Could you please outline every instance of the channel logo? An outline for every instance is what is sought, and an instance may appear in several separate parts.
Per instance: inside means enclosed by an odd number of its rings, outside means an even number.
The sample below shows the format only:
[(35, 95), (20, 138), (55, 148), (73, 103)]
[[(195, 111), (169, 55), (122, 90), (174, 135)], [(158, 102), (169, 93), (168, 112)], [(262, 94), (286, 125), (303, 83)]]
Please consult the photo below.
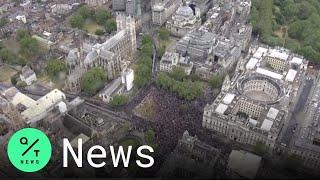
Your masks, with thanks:
[(18, 169), (24, 172), (35, 172), (40, 170), (45, 167), (51, 158), (52, 150), (51, 144), (49, 138), (41, 131), (37, 129), (31, 128), (25, 128), (20, 130), (13, 134), (9, 141), (7, 151), (10, 162)]

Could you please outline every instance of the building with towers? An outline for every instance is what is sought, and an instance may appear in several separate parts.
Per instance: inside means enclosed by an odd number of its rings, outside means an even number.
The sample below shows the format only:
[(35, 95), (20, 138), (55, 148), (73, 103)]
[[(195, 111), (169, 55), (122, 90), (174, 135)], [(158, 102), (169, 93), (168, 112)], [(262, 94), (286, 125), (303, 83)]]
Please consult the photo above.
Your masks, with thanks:
[(71, 68), (66, 84), (66, 90), (80, 92), (80, 84), (81, 78), (85, 72), (91, 68), (95, 67), (99, 67), (103, 68), (106, 72), (109, 79), (113, 79), (119, 76), (121, 73), (127, 66), (134, 56), (136, 51), (136, 40), (135, 21), (134, 17), (124, 15), (119, 13), (116, 18), (117, 24), (117, 33), (113, 36), (100, 45), (100, 43), (92, 44), (84, 42), (80, 48), (71, 50), (68, 55), (67, 59), (66, 59)]

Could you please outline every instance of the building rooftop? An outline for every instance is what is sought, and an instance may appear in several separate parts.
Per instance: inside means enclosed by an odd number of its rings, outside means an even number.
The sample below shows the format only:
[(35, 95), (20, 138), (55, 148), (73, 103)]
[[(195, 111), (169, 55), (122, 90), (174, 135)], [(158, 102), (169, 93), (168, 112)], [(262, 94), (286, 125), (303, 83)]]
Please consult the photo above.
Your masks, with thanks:
[(290, 69), (287, 74), (285, 79), (286, 81), (293, 82), (294, 81), (297, 74), (297, 71), (292, 69)]
[(252, 154), (248, 152), (240, 151), (233, 150), (229, 156), (229, 160), (228, 165), (230, 168), (232, 170), (237, 173), (241, 176), (246, 178), (253, 179), (255, 178), (258, 170), (259, 169), (262, 158), (256, 155)]
[(268, 112), (267, 115), (268, 118), (272, 119), (276, 119), (277, 116), (279, 112), (279, 110), (275, 108), (271, 107)]
[(265, 119), (262, 124), (261, 127), (262, 130), (269, 131), (271, 130), (273, 123), (274, 122), (268, 119)]
[(293, 57), (291, 61), (290, 62), (290, 63), (300, 65), (303, 63), (303, 59), (302, 58), (294, 57)]
[(256, 72), (260, 74), (265, 75), (272, 78), (280, 80), (283, 78), (283, 75), (276, 73), (266, 69), (261, 68), (257, 68)]
[(229, 93), (227, 94), (226, 95), (223, 100), (223, 103), (228, 105), (231, 104), (231, 103), (236, 96), (237, 95)]
[(250, 58), (250, 59), (246, 65), (246, 69), (249, 70), (250, 70), (254, 69), (259, 61), (260, 60), (254, 57)]
[(286, 53), (288, 52), (283, 52), (276, 49), (272, 49), (272, 51), (271, 49), (267, 55), (268, 56), (274, 58), (280, 59), (281, 60), (286, 60), (284, 61), (288, 60), (289, 56), (290, 55)]
[(226, 105), (222, 103), (220, 103), (217, 107), (215, 111), (216, 112), (219, 114), (224, 114), (227, 109), (228, 109), (228, 105)]
[(54, 90), (50, 92), (46, 95), (42, 97), (34, 103), (24, 111), (21, 113), (24, 118), (28, 124), (29, 123), (34, 122), (40, 120), (42, 115), (47, 113), (48, 110), (57, 105), (61, 102), (66, 99), (65, 94), (59, 90), (57, 89)]

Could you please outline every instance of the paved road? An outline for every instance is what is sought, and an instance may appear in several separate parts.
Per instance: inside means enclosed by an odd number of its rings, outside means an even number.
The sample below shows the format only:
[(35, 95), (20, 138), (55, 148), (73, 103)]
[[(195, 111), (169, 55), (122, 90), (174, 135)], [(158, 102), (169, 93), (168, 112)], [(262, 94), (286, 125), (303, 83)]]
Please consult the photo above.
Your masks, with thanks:
[(286, 128), (281, 140), (281, 142), (287, 145), (289, 145), (291, 141), (294, 134), (294, 130), (299, 126), (299, 122), (297, 118), (298, 114), (302, 111), (305, 106), (312, 88), (314, 83), (314, 79), (308, 79), (310, 80), (305, 80), (305, 82), (302, 90), (298, 100), (295, 105), (294, 109), (293, 109), (291, 118), (286, 126), (285, 126)]

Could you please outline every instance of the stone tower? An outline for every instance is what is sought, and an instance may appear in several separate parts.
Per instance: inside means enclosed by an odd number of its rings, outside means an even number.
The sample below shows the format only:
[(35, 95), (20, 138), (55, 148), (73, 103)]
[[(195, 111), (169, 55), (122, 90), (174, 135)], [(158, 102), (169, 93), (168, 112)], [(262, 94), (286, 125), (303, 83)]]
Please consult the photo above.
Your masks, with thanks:
[(126, 15), (122, 13), (118, 13), (116, 18), (117, 26), (117, 31), (119, 32), (123, 30), (126, 30), (130, 35), (132, 46), (131, 44), (132, 49), (132, 53), (135, 53), (137, 48), (136, 41), (136, 27), (135, 18), (132, 16), (131, 15), (127, 16)]

